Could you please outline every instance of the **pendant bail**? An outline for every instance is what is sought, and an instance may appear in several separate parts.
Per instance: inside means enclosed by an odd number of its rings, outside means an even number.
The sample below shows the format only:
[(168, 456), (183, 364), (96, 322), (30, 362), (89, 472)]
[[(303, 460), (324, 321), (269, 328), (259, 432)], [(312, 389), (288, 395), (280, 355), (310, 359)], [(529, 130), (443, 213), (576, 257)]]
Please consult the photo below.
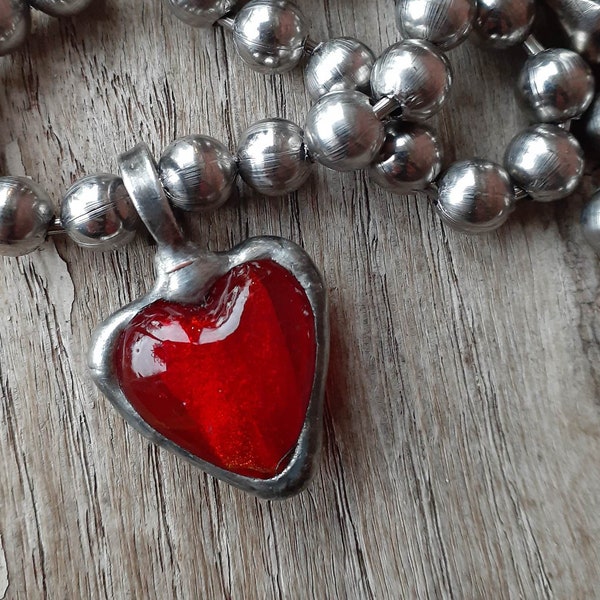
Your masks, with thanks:
[(177, 249), (184, 245), (186, 241), (183, 233), (170, 206), (158, 173), (156, 164), (148, 146), (144, 143), (140, 143), (130, 150), (120, 155), (118, 159), (118, 163), (125, 187), (140, 217), (159, 246), (171, 249)]

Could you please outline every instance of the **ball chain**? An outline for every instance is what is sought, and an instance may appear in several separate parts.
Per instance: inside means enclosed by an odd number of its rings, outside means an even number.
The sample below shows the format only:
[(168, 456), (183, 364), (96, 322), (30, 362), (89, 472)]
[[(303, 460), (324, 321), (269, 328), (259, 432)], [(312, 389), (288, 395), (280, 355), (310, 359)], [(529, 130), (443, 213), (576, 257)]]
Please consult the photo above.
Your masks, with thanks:
[[(507, 220), (518, 200), (526, 196), (545, 203), (571, 195), (582, 179), (585, 154), (569, 129), (570, 120), (580, 118), (594, 100), (594, 80), (590, 67), (577, 52), (565, 49), (545, 49), (531, 34), (536, 8), (536, 0), (398, 0), (395, 6), (396, 20), (402, 39), (378, 57), (361, 41), (346, 36), (318, 43), (310, 38), (308, 23), (298, 6), (287, 0), (252, 0), (236, 11), (236, 0), (164, 0), (177, 17), (193, 27), (221, 26), (231, 31), (237, 53), (253, 69), (262, 73), (281, 73), (292, 70), (306, 58), (305, 83), (313, 103), (303, 128), (285, 119), (272, 118), (253, 124), (243, 135), (235, 156), (221, 142), (204, 135), (192, 135), (176, 140), (167, 147), (157, 164), (162, 184), (172, 204), (187, 211), (215, 210), (229, 199), (238, 175), (253, 189), (266, 196), (287, 195), (303, 186), (315, 162), (335, 171), (367, 169), (373, 182), (392, 193), (428, 192), (440, 217), (449, 226), (468, 233), (483, 233), (497, 229)], [(442, 174), (443, 150), (434, 131), (424, 123), (442, 109), (452, 85), (452, 70), (445, 52), (461, 44), (472, 31), (487, 46), (500, 49), (521, 45), (528, 55), (517, 82), (517, 91), (535, 122), (512, 138), (501, 165), (479, 158), (455, 162)], [(78, 180), (64, 195), (59, 219), (55, 219), (47, 193), (28, 177), (0, 177), (0, 254), (15, 256), (31, 253), (43, 243), (49, 233), (64, 231), (80, 246), (104, 250), (123, 245), (134, 237), (139, 220), (120, 177), (103, 173)], [(0, 54), (9, 54), (23, 43), (31, 27), (31, 7), (61, 18), (85, 9), (92, 0), (0, 0)], [(600, 194), (595, 195), (582, 216), (584, 236), (600, 252)], [(579, 45), (588, 23), (575, 23), (576, 11), (569, 10), (572, 0), (551, 0), (550, 4), (577, 35)], [(588, 128), (600, 137), (600, 110), (596, 114)], [(591, 56), (595, 50), (589, 41), (576, 49)], [(600, 30), (600, 10), (596, 29)]]

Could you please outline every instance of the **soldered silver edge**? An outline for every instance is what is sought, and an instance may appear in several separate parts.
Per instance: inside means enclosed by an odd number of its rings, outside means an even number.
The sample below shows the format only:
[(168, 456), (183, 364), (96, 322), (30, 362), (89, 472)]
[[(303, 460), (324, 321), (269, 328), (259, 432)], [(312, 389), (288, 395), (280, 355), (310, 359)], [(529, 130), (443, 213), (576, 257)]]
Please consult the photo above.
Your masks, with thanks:
[[(315, 371), (311, 395), (304, 424), (297, 444), (287, 467), (276, 477), (265, 480), (247, 477), (232, 473), (200, 459), (163, 436), (143, 420), (125, 396), (119, 384), (113, 362), (113, 355), (121, 333), (130, 321), (149, 304), (162, 299), (170, 300), (169, 294), (181, 295), (182, 290), (169, 288), (165, 283), (164, 274), (160, 273), (155, 286), (148, 294), (118, 311), (97, 327), (92, 338), (88, 360), (88, 364), (95, 383), (131, 426), (152, 442), (186, 459), (209, 474), (234, 486), (264, 499), (281, 499), (297, 494), (307, 486), (316, 471), (322, 443), (322, 424), (325, 386), (329, 357), (329, 322), (327, 293), (322, 276), (306, 252), (291, 241), (276, 237), (258, 237), (249, 239), (227, 252), (213, 255), (227, 259), (220, 262), (220, 272), (203, 275), (213, 277), (222, 275), (236, 266), (246, 262), (264, 259), (272, 260), (290, 272), (299, 282), (306, 294), (312, 309), (315, 325), (316, 347)], [(205, 287), (207, 282), (189, 281), (195, 290)], [(178, 277), (178, 287), (189, 285), (185, 277)], [(198, 251), (199, 256), (206, 257), (206, 252)], [(159, 268), (161, 263), (157, 257)]]

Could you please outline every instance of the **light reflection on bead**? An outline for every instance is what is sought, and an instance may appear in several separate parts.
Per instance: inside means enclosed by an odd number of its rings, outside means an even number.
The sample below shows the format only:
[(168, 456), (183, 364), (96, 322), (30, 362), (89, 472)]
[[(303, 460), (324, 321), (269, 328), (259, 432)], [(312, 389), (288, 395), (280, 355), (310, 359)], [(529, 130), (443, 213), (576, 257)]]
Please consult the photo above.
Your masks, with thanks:
[(312, 99), (315, 100), (331, 91), (356, 90), (365, 93), (369, 91), (371, 69), (375, 61), (375, 57), (371, 50), (361, 42), (353, 38), (336, 38), (318, 45), (312, 54), (305, 71), (305, 78), (307, 89)]
[(28, 178), (4, 176), (0, 178), (0, 255), (16, 257), (27, 254), (39, 248), (44, 242), (49, 228), (53, 220), (54, 214), (48, 195), (43, 188)]
[(587, 109), (593, 99), (594, 89), (594, 78), (590, 68), (580, 56), (571, 50), (563, 49), (549, 49), (528, 58), (521, 71), (518, 82), (518, 89), (522, 98), (537, 121), (554, 123), (558, 123), (578, 117)]
[(421, 121), (428, 119), (441, 109), (451, 87), (452, 75), (450, 65), (446, 57), (428, 42), (417, 40), (407, 40), (389, 47), (377, 60), (371, 73), (371, 84), (374, 97), (378, 100), (385, 97), (393, 98), (402, 106), (402, 120)]
[(470, 32), (475, 14), (475, 5), (474, 0), (397, 0), (396, 5), (396, 20), (397, 26), (403, 39), (422, 39), (434, 44), (443, 50), (448, 50), (460, 44)]
[(305, 42), (308, 36), (308, 26), (302, 13), (296, 5), (286, 0), (252, 0), (235, 15), (233, 27), (234, 42), (239, 55), (252, 69), (264, 73), (281, 73), (293, 69), (303, 57)]
[(432, 130), (424, 126), (403, 122), (399, 120), (391, 120), (385, 123), (385, 131), (386, 137), (380, 153), (370, 168), (370, 176), (374, 182), (389, 191), (399, 194), (404, 194), (424, 189), (431, 184), (440, 173), (442, 160), (442, 149), (440, 144)]
[(311, 157), (328, 168), (339, 171), (348, 171), (366, 168), (377, 156), (384, 140), (384, 127), (373, 111), (367, 96), (356, 91), (340, 91), (325, 95), (314, 105), (309, 113), (305, 130), (305, 139)]
[(443, 175), (439, 181), (438, 197), (434, 202), (437, 212), (445, 223), (457, 230), (467, 233), (485, 233), (497, 229), (507, 220), (515, 205), (514, 191), (508, 173), (500, 166), (487, 160), (473, 159), (454, 163)]
[(298, 125), (283, 119), (268, 119), (254, 124), (243, 134), (238, 151), (238, 161), (240, 173), (245, 182), (258, 192), (268, 196), (282, 196), (297, 190), (304, 184), (311, 172), (312, 165), (304, 142), (302, 129)]
[(0, 0), (0, 56), (8, 54), (20, 47), (25, 41), (31, 29), (31, 23), (30, 8), (28, 4), (25, 0)]
[(85, 177), (76, 182), (66, 193), (61, 206), (61, 222), (68, 236), (79, 245), (88, 249), (101, 250), (111, 250), (131, 242), (136, 234), (139, 218), (121, 179), (115, 175), (99, 174)]
[(487, 46), (498, 49), (502, 49), (523, 43), (529, 35), (535, 16), (535, 0), (478, 0), (476, 17), (474, 23), (474, 31), (482, 42)]
[(577, 141), (571, 134), (558, 126), (545, 124), (532, 126), (522, 131), (513, 138), (506, 151), (504, 161), (505, 167), (517, 185), (527, 192), (535, 200), (547, 202), (560, 199), (571, 195), (579, 185), (583, 173), (584, 163), (583, 153)]

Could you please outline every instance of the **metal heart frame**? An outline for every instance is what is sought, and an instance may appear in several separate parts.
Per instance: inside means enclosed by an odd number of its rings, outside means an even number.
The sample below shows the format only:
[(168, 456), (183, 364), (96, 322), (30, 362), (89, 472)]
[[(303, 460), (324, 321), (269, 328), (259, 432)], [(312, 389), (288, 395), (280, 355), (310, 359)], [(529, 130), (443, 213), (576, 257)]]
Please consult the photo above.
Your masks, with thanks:
[[(245, 491), (266, 499), (282, 499), (302, 491), (315, 473), (321, 446), (324, 393), (329, 356), (329, 323), (327, 294), (323, 279), (308, 254), (291, 241), (276, 237), (258, 237), (247, 240), (227, 252), (217, 253), (208, 252), (185, 240), (172, 212), (157, 174), (155, 163), (145, 145), (140, 145), (120, 158), (123, 180), (141, 217), (159, 244), (156, 260), (157, 281), (149, 293), (118, 311), (97, 327), (93, 335), (88, 361), (94, 382), (131, 426), (152, 442), (181, 456), (211, 475)], [(313, 385), (303, 427), (287, 467), (274, 478), (264, 480), (239, 475), (220, 468), (195, 456), (157, 431), (144, 420), (127, 399), (118, 380), (114, 360), (114, 354), (121, 334), (135, 316), (149, 305), (159, 300), (196, 304), (202, 300), (214, 281), (238, 265), (257, 260), (272, 260), (292, 274), (303, 288), (311, 306), (315, 327), (316, 355)]]

